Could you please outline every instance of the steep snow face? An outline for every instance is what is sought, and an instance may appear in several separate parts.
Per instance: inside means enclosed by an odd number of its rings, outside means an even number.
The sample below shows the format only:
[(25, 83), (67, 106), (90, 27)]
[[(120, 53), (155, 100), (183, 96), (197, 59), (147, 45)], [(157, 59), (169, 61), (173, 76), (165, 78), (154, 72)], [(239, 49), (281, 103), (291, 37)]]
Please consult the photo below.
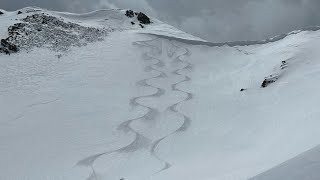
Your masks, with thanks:
[[(280, 41), (264, 45), (256, 45), (244, 47), (220, 47), (188, 46), (191, 50), (192, 54), (187, 61), (194, 65), (194, 69), (191, 73), (191, 82), (182, 86), (194, 95), (194, 99), (181, 107), (181, 111), (185, 113), (192, 121), (190, 128), (184, 135), (176, 136), (164, 143), (159, 151), (175, 165), (166, 172), (160, 175), (155, 179), (169, 179), (173, 176), (177, 179), (192, 179), (196, 177), (200, 179), (247, 179), (318, 145), (320, 141), (313, 137), (319, 136), (319, 126), (317, 105), (318, 97), (317, 92), (319, 88), (313, 83), (318, 81), (318, 62), (317, 58), (320, 54), (316, 49), (319, 45), (319, 32), (304, 32), (288, 37)], [(277, 81), (266, 88), (260, 88), (264, 78), (274, 74), (279, 77)], [(288, 67), (282, 68), (282, 61), (286, 61)]]
[(254, 180), (268, 180), (272, 179), (291, 180), (313, 180), (320, 179), (320, 174), (318, 173), (320, 166), (319, 162), (320, 162), (319, 156), (320, 154), (320, 148), (318, 145), (317, 147), (302, 154), (266, 172), (251, 179)]
[(133, 18), (129, 18), (125, 15), (127, 10), (100, 10), (85, 14), (77, 14), (67, 13), (55, 12), (56, 15), (73, 20), (81, 24), (85, 24), (91, 26), (110, 27), (114, 29), (122, 31), (125, 30), (132, 30), (138, 33), (154, 34), (161, 35), (170, 36), (179, 38), (199, 41), (206, 42), (206, 41), (200, 38), (191, 35), (179, 30), (174, 27), (164, 23), (156, 19), (151, 18), (151, 23), (143, 28), (139, 27), (140, 22), (138, 20), (136, 14)]
[[(66, 23), (72, 23), (84, 27), (109, 30), (100, 41), (92, 41), (80, 46), (68, 46), (68, 50), (48, 48), (47, 43), (9, 55), (0, 54), (0, 179), (24, 179), (41, 180), (45, 179), (90, 180), (124, 179), (133, 180), (149, 179), (158, 180), (195, 180), (243, 180), (253, 177), (282, 163), (320, 144), (319, 118), (319, 93), (320, 87), (315, 84), (320, 80), (319, 61), (320, 32), (316, 30), (295, 32), (281, 38), (276, 41), (240, 46), (235, 43), (225, 45), (209, 43), (182, 32), (151, 18), (152, 23), (141, 28), (136, 19), (125, 16), (126, 10), (103, 10), (81, 15), (48, 11), (37, 8), (26, 8), (16, 12), (5, 12), (1, 16), (0, 36), (6, 37), (7, 28), (28, 16), (41, 13), (57, 18)], [(273, 81), (266, 86), (262, 86), (264, 79)], [(282, 179), (273, 175), (273, 179)], [(289, 169), (294, 171), (297, 166)]]

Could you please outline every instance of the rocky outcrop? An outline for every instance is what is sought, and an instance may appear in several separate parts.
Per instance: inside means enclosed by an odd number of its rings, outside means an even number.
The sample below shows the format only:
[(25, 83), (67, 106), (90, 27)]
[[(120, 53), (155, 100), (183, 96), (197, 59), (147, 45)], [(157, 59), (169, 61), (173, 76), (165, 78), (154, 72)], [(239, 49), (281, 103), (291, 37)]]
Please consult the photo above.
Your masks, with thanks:
[(146, 15), (144, 13), (140, 12), (141, 13), (138, 13), (137, 19), (138, 19), (140, 23), (145, 24), (150, 24), (151, 23), (150, 18)]
[(5, 14), (1, 11), (0, 11), (0, 15)]
[(281, 70), (286, 69), (288, 67), (288, 63), (286, 61), (282, 61), (281, 67), (280, 65)]
[(278, 71), (269, 76), (265, 78), (261, 85), (261, 88), (265, 88), (271, 84), (276, 82), (281, 76), (285, 70), (287, 67), (288, 69), (288, 65), (287, 61), (282, 61), (280, 67), (277, 67)]
[(1, 39), (0, 53), (10, 54), (13, 53), (18, 52), (18, 49), (16, 45), (9, 42), (5, 39)]
[(134, 16), (134, 11), (130, 10), (127, 10), (126, 12), (126, 16), (130, 18), (133, 18)]
[(4, 47), (8, 48), (8, 50), (15, 52), (19, 51), (18, 50), (17, 46), (11, 43), (4, 39), (1, 39), (1, 45)]
[[(132, 10), (127, 10), (125, 14), (128, 18), (134, 18), (136, 17), (140, 24), (139, 24), (141, 28), (145, 28), (144, 27), (142, 24), (146, 25), (151, 23), (151, 21), (149, 17), (145, 14), (141, 12), (136, 12)], [(135, 24), (132, 20), (131, 24), (133, 25)]]
[(265, 88), (269, 85), (275, 82), (279, 79), (279, 76), (275, 75), (270, 75), (270, 76), (265, 78), (261, 86), (261, 88)]
[(8, 28), (8, 37), (1, 40), (0, 53), (10, 54), (16, 52), (17, 52), (21, 49), (29, 50), (35, 47), (45, 47), (55, 51), (64, 51), (68, 50), (71, 46), (85, 46), (87, 43), (102, 40), (105, 35), (106, 37), (108, 30), (101, 28), (86, 27), (75, 23), (65, 21), (61, 18), (59, 18), (42, 13), (38, 14), (34, 14), (21, 19), (22, 23), (17, 23), (9, 27)]

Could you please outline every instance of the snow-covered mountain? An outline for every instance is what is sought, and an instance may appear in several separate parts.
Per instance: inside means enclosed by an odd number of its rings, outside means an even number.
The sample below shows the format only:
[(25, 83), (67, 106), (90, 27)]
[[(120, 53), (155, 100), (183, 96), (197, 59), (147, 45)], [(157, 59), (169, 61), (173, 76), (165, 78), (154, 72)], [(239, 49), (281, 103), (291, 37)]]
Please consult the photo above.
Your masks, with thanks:
[(101, 10), (86, 14), (75, 14), (49, 11), (34, 6), (11, 12), (0, 10), (0, 78), (0, 179), (49, 180), (144, 180), (225, 180), (266, 179), (315, 180), (319, 178), (319, 162), (320, 112), (318, 108), (320, 104), (319, 87), (316, 83), (320, 80), (320, 32), (318, 27), (307, 28), (262, 41), (218, 43), (212, 43), (193, 36), (141, 13), (127, 10)]

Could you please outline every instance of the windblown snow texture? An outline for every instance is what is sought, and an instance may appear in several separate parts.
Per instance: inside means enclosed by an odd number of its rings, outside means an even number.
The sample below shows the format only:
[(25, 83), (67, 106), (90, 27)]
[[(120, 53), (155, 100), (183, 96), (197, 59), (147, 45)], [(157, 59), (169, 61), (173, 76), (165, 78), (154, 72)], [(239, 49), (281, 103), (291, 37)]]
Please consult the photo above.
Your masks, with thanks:
[[(135, 135), (135, 139), (129, 144), (116, 150), (108, 151), (93, 155), (78, 162), (77, 165), (89, 167), (92, 169), (92, 173), (89, 177), (94, 177), (96, 172), (94, 169), (94, 162), (100, 158), (100, 157), (109, 155), (112, 153), (130, 153), (145, 148), (149, 149), (149, 154), (164, 164), (163, 167), (154, 173), (160, 173), (168, 169), (172, 166), (169, 161), (162, 159), (157, 153), (157, 149), (164, 140), (169, 137), (187, 130), (191, 123), (191, 119), (177, 110), (177, 106), (192, 99), (193, 95), (178, 88), (178, 85), (185, 82), (191, 81), (191, 78), (186, 75), (180, 74), (180, 71), (189, 70), (192, 68), (192, 64), (184, 60), (182, 60), (190, 56), (190, 51), (186, 48), (184, 49), (174, 44), (174, 42), (167, 42), (166, 40), (154, 39), (155, 40), (142, 41), (138, 41), (134, 43), (136, 46), (148, 48), (149, 52), (144, 53), (142, 56), (144, 61), (154, 62), (144, 68), (148, 72), (153, 71), (159, 74), (155, 76), (140, 80), (136, 83), (138, 86), (156, 89), (155, 93), (131, 98), (130, 103), (133, 109), (139, 106), (146, 109), (148, 111), (143, 116), (125, 121), (118, 126), (118, 130), (122, 131), (125, 133), (132, 133)], [(174, 91), (185, 94), (186, 98), (167, 107), (166, 110), (183, 117), (180, 127), (169, 134), (163, 136), (158, 139), (153, 139), (150, 137), (145, 136), (133, 127), (130, 125), (136, 121), (146, 122), (147, 121), (158, 121), (157, 117), (160, 112), (160, 110), (143, 104), (139, 102), (140, 99), (149, 98), (159, 98), (166, 94), (166, 90), (161, 87), (157, 87), (148, 83), (150, 80), (167, 79), (172, 76), (181, 76), (185, 79), (171, 85), (171, 90)], [(182, 67), (177, 69), (173, 69), (170, 75), (165, 72), (167, 66), (174, 62), (182, 65)], [(170, 43), (169, 49), (166, 49), (167, 46), (161, 44), (164, 43)], [(177, 50), (182, 49), (182, 53)]]

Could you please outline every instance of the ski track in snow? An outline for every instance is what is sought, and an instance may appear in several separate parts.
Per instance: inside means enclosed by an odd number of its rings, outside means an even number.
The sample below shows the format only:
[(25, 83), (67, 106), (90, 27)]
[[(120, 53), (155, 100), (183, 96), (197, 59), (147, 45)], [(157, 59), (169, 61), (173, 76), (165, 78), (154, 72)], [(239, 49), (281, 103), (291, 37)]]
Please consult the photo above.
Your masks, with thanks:
[(32, 109), (39, 106), (42, 106), (57, 102), (57, 101), (61, 100), (60, 98), (56, 98), (56, 99), (49, 101), (39, 102), (31, 104), (26, 106), (25, 110), (18, 115), (14, 118), (6, 121), (5, 122), (1, 122), (0, 125), (10, 125), (10, 123), (13, 123), (25, 117), (26, 112), (27, 113)]
[[(88, 180), (97, 180), (97, 174), (94, 165), (95, 161), (101, 157), (114, 153), (132, 153), (141, 149), (150, 148), (150, 155), (152, 156), (164, 164), (163, 168), (152, 174), (154, 175), (160, 173), (172, 167), (170, 163), (159, 156), (156, 151), (159, 146), (164, 140), (177, 133), (186, 131), (191, 126), (191, 119), (187, 116), (177, 110), (177, 107), (181, 104), (192, 99), (193, 98), (193, 94), (182, 90), (178, 88), (179, 85), (192, 80), (189, 76), (182, 74), (182, 70), (192, 70), (193, 66), (192, 64), (182, 59), (183, 57), (187, 57), (191, 55), (191, 52), (186, 48), (182, 48), (176, 45), (171, 41), (170, 41), (158, 38), (151, 40), (134, 42), (134, 45), (147, 48), (157, 55), (161, 55), (165, 53), (167, 57), (175, 62), (185, 66), (185, 67), (176, 69), (171, 73), (176, 76), (184, 77), (184, 80), (175, 83), (171, 85), (171, 90), (173, 91), (182, 93), (188, 95), (185, 99), (172, 105), (167, 107), (167, 111), (177, 114), (183, 118), (183, 121), (180, 127), (173, 132), (163, 137), (153, 141), (149, 138), (140, 133), (131, 126), (132, 123), (136, 121), (154, 121), (159, 113), (159, 111), (155, 108), (150, 107), (138, 102), (139, 99), (150, 98), (159, 98), (166, 94), (166, 90), (160, 87), (157, 87), (148, 83), (148, 81), (155, 79), (161, 79), (168, 78), (168, 74), (156, 68), (161, 68), (165, 67), (165, 61), (160, 58), (155, 57), (147, 52), (143, 54), (145, 61), (157, 61), (145, 67), (145, 71), (148, 72), (154, 71), (159, 73), (159, 75), (141, 80), (136, 83), (136, 86), (153, 88), (157, 91), (153, 94), (134, 97), (130, 99), (130, 105), (134, 108), (139, 106), (148, 110), (146, 114), (137, 118), (128, 120), (122, 123), (118, 126), (118, 130), (128, 134), (130, 133), (135, 135), (135, 139), (129, 144), (116, 150), (108, 151), (90, 156), (78, 162), (77, 165), (80, 166), (90, 167), (92, 171), (91, 175), (88, 178)], [(162, 44), (168, 42), (170, 43), (171, 47), (165, 51)], [(160, 47), (150, 44), (154, 42), (160, 42)], [(181, 50), (182, 49), (186, 52), (178, 54), (177, 50)]]
[[(191, 52), (186, 48), (184, 50), (186, 52), (178, 56), (176, 51), (170, 52), (175, 48), (180, 50), (180, 47), (171, 42), (171, 49), (166, 52), (167, 56), (171, 59), (176, 53), (177, 57), (173, 60), (186, 65), (182, 68), (173, 71), (172, 74), (179, 76), (184, 76), (185, 79), (179, 82), (172, 84), (171, 87), (172, 91), (175, 91), (183, 93), (187, 95), (187, 98), (167, 108), (170, 112), (176, 113), (183, 117), (183, 122), (181, 126), (176, 130), (170, 134), (167, 135), (157, 140), (153, 143), (150, 151), (151, 155), (160, 161), (164, 163), (164, 167), (154, 174), (160, 173), (172, 167), (172, 165), (167, 161), (163, 159), (157, 155), (156, 150), (159, 147), (160, 143), (169, 137), (177, 133), (182, 132), (187, 130), (191, 123), (191, 119), (185, 115), (181, 113), (176, 109), (178, 105), (185, 102), (190, 100), (193, 98), (193, 94), (184, 91), (177, 88), (178, 85), (185, 82), (191, 81), (191, 78), (187, 76), (180, 73), (181, 70), (189, 70), (193, 68), (192, 64), (181, 59), (184, 56), (190, 56)], [(135, 42), (138, 45), (146, 46), (152, 49), (157, 49), (160, 54), (164, 53), (163, 52), (163, 45), (161, 49), (160, 49), (147, 43), (150, 41)], [(147, 83), (147, 81), (152, 79), (144, 79), (137, 84), (147, 87), (151, 87), (156, 88), (161, 92), (166, 92), (159, 88), (153, 86)], [(157, 58), (151, 56), (146, 53), (145, 55), (151, 60), (153, 59), (159, 61), (155, 65), (159, 67), (163, 67), (165, 63), (161, 60)], [(147, 67), (148, 68), (156, 71), (161, 74), (155, 78), (166, 78), (167, 76), (165, 73), (154, 68), (153, 69), (152, 65)], [(142, 106), (142, 107), (147, 107), (143, 105), (137, 102), (137, 98), (134, 98), (134, 104)], [(158, 97), (164, 94), (155, 94), (151, 96)], [(150, 96), (139, 96), (138, 99), (146, 97)], [(164, 44), (163, 40), (160, 42)], [(151, 41), (156, 41), (156, 39)]]

